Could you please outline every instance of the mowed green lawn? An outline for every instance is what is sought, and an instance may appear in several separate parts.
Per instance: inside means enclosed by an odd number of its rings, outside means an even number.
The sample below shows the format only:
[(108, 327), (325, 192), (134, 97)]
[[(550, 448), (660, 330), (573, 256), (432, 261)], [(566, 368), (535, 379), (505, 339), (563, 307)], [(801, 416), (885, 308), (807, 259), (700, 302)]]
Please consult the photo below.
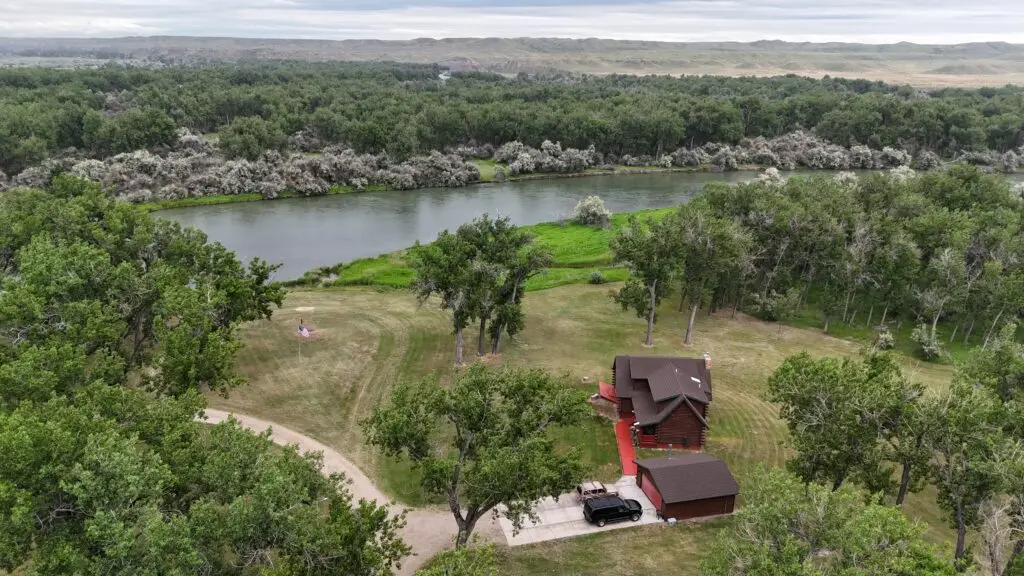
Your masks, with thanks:
[[(241, 329), (246, 345), (238, 357), (239, 368), (250, 383), (226, 399), (210, 396), (210, 405), (269, 419), (310, 435), (348, 455), (389, 494), (409, 505), (429, 505), (416, 484), (416, 475), (407, 465), (390, 461), (364, 445), (358, 423), (396, 382), (437, 373), (443, 382), (451, 378), (454, 340), (447, 318), (432, 302), (420, 307), (407, 291), (357, 287), (293, 291), (272, 320), (248, 324)], [(643, 346), (644, 322), (616, 306), (608, 295), (613, 286), (575, 285), (531, 292), (525, 300), (526, 331), (504, 344), (503, 355), (487, 362), (539, 367), (569, 375), (571, 384), (589, 392), (596, 391), (596, 380), (610, 378), (612, 358), (618, 354), (698, 355), (711, 353), (715, 398), (711, 408), (708, 452), (725, 460), (741, 483), (758, 466), (782, 466), (787, 458), (786, 432), (774, 406), (762, 400), (766, 379), (786, 356), (805, 350), (817, 355), (857, 355), (867, 343), (824, 336), (820, 330), (778, 326), (727, 312), (698, 317), (695, 344), (685, 348), (681, 343), (686, 318), (668, 301), (660, 312), (653, 349)], [(719, 522), (669, 528), (653, 527), (502, 550), (502, 574), (619, 574), (633, 569), (676, 574), (693, 574), (702, 548)], [(611, 423), (596, 416), (579, 429), (556, 431), (562, 444), (579, 446), (597, 478), (614, 481), (620, 474)], [(911, 497), (905, 512), (933, 526), (931, 536), (939, 543), (950, 537), (934, 503), (934, 493)], [(905, 357), (907, 372), (933, 388), (944, 387), (953, 373), (949, 365), (924, 364)], [(317, 328), (311, 340), (297, 338), (295, 328), (300, 318)], [(467, 333), (467, 358), (472, 358), (476, 341)]]

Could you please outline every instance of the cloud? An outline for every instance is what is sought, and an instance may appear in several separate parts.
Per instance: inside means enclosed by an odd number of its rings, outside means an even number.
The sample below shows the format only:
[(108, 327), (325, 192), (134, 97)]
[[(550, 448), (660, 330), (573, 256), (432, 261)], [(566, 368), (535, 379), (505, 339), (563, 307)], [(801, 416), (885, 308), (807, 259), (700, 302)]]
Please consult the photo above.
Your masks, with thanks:
[(0, 0), (0, 36), (63, 36), (182, 35), (336, 39), (355, 38), (408, 39), (420, 37), (586, 37), (674, 41), (752, 41), (762, 39), (808, 41), (956, 43), (974, 41), (1024, 42), (1024, 3), (1019, 0), (988, 0), (972, 4), (951, 0), (672, 0), (660, 1), (624, 0), (212, 0), (34, 0)]

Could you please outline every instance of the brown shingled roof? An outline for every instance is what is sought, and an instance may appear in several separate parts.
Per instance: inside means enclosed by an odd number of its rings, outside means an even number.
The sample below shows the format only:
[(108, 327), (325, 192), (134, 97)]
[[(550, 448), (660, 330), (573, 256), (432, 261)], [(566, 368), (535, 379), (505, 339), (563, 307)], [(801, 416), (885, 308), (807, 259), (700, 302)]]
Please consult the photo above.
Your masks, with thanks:
[(739, 494), (739, 486), (724, 462), (717, 458), (703, 453), (695, 453), (640, 460), (635, 461), (640, 472), (647, 471), (665, 503), (686, 502)]
[(617, 398), (631, 398), (638, 425), (658, 424), (684, 403), (703, 421), (702, 413), (692, 403), (707, 404), (711, 399), (711, 377), (703, 359), (667, 357), (626, 356), (615, 357), (613, 368), (615, 372), (615, 390)]

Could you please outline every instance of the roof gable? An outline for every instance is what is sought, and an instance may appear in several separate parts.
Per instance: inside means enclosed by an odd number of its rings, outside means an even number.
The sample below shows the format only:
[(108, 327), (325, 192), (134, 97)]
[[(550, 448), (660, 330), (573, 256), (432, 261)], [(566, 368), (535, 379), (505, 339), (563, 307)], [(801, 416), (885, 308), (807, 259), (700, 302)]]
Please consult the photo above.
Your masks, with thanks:
[(615, 390), (617, 398), (631, 398), (638, 422), (642, 425), (660, 423), (684, 404), (706, 425), (701, 414), (702, 410), (697, 409), (694, 404), (708, 404), (711, 399), (711, 378), (704, 359), (669, 357), (623, 356), (615, 357), (613, 368), (615, 375)]
[(665, 503), (684, 502), (737, 495), (740, 487), (724, 462), (708, 454), (698, 453), (663, 457), (636, 461), (639, 471), (648, 473)]

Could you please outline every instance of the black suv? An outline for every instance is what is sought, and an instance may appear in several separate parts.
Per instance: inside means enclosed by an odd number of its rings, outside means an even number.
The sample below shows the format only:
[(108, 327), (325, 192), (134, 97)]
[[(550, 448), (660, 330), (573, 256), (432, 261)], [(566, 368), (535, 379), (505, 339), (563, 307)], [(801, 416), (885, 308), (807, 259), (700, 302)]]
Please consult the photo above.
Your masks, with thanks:
[(588, 500), (584, 503), (584, 516), (587, 521), (601, 527), (605, 526), (609, 522), (615, 522), (629, 519), (634, 522), (639, 521), (642, 514), (641, 504), (636, 500), (630, 499), (623, 499), (617, 496), (607, 496), (609, 497), (596, 498)]

